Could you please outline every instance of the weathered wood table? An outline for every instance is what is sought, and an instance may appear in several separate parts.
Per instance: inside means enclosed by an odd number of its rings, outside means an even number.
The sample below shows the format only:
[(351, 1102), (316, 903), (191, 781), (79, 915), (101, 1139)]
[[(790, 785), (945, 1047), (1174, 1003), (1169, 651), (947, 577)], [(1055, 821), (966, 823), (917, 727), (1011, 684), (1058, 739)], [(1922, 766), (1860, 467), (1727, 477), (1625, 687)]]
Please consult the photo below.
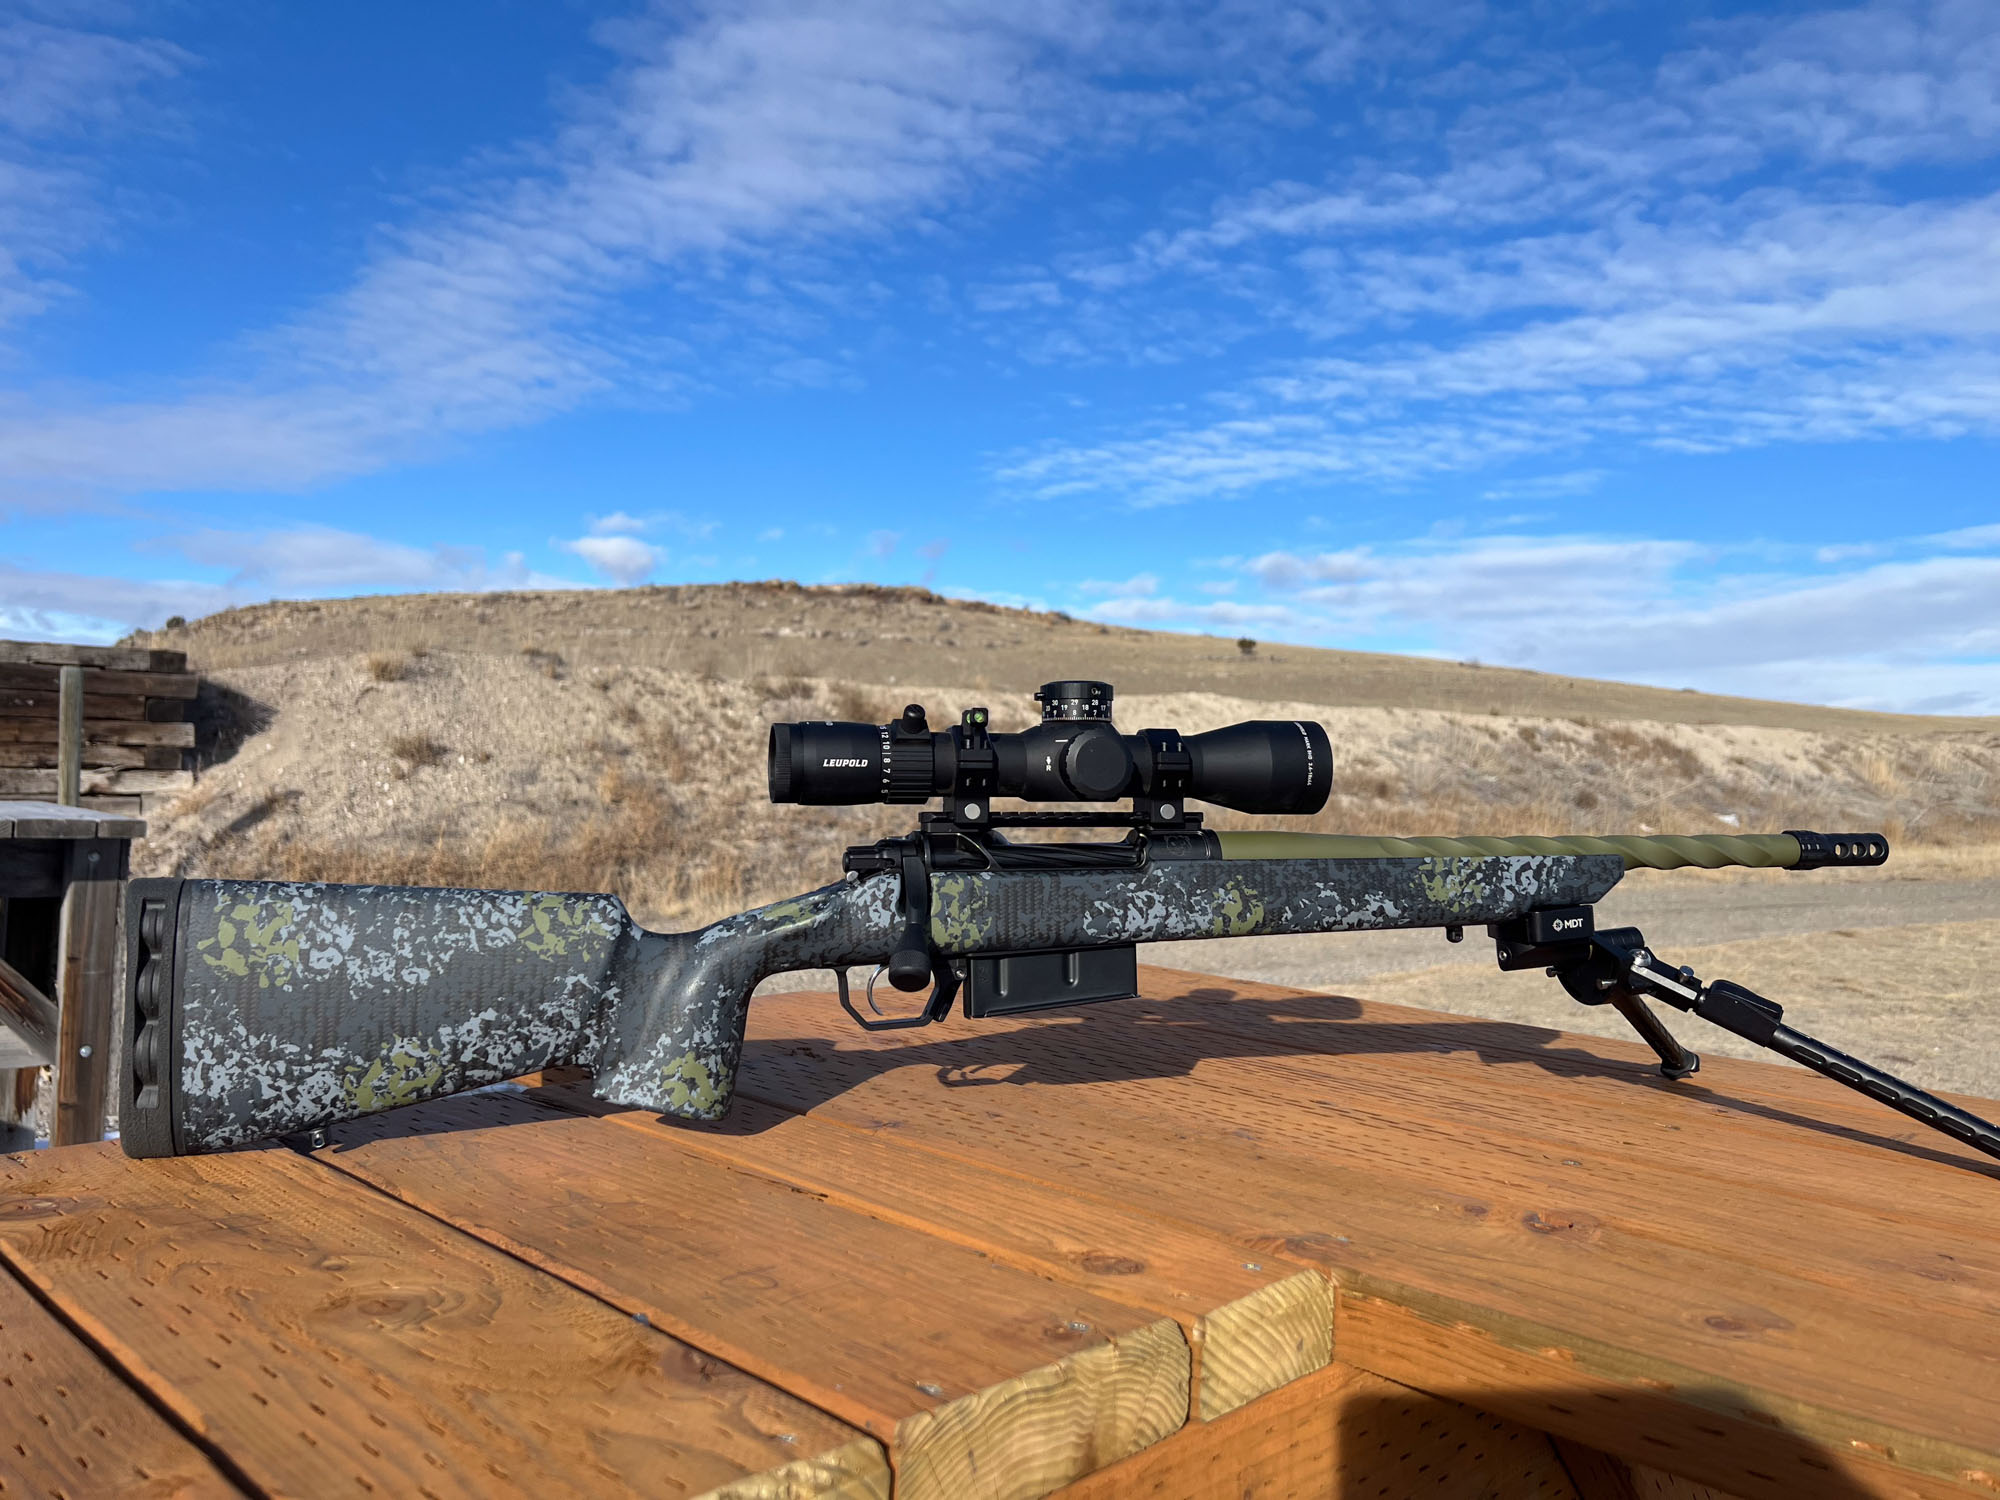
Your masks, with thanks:
[(1144, 999), (1061, 1015), (871, 1036), (851, 1031), (823, 995), (759, 999), (736, 1113), (712, 1129), (601, 1109), (561, 1078), (376, 1117), (308, 1155), (278, 1145), (210, 1158), (133, 1163), (105, 1144), (0, 1159), (0, 1495), (562, 1495), (1239, 1497), (1990, 1497), (2000, 1492), (2000, 1169), (1803, 1071), (1716, 1058), (1693, 1081), (1666, 1085), (1637, 1046), (1151, 969)]
[(144, 836), (146, 824), (137, 818), (51, 803), (0, 800), (0, 1150), (32, 1142), (11, 1139), (20, 1133), (14, 1124), (32, 1103), (32, 1084), (44, 1064), (56, 1070), (52, 1139), (60, 1145), (103, 1138), (106, 1121), (106, 1097), (118, 957), (119, 898), (133, 840)]

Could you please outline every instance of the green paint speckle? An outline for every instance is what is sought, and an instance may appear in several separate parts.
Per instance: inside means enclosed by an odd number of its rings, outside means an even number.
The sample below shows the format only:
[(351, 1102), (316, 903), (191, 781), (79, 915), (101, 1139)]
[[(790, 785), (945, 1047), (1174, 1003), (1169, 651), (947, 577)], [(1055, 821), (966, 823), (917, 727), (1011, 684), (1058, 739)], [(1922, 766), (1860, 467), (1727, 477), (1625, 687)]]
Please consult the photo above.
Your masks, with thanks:
[(382, 1047), (380, 1054), (364, 1067), (350, 1066), (344, 1070), (343, 1091), (356, 1112), (367, 1113), (415, 1102), (436, 1093), (445, 1073), (441, 1049), (414, 1038), (400, 1038)]
[(1486, 885), (1480, 877), (1481, 860), (1442, 857), (1421, 860), (1419, 880), (1427, 897), (1450, 912), (1487, 899)]
[(662, 1069), (662, 1095), (666, 1101), (666, 1111), (684, 1117), (711, 1117), (719, 1114), (726, 1105), (729, 1091), (726, 1080), (719, 1082), (707, 1064), (690, 1051)]
[(256, 903), (240, 902), (222, 908), (215, 937), (197, 943), (197, 950), (208, 967), (238, 978), (248, 978), (254, 973), (259, 988), (285, 987), (301, 967), (298, 938), (288, 935), (294, 927), (294, 908), (291, 902), (278, 903), (267, 912)]
[(1222, 892), (1222, 899), (1211, 920), (1211, 935), (1216, 936), (1246, 936), (1255, 934), (1263, 923), (1265, 908), (1261, 895), (1248, 887), (1232, 882)]
[(600, 913), (597, 899), (548, 894), (535, 897), (529, 911), (529, 930), (522, 943), (524, 950), (540, 958), (551, 959), (568, 956), (572, 939), (588, 936), (610, 939), (614, 934)]

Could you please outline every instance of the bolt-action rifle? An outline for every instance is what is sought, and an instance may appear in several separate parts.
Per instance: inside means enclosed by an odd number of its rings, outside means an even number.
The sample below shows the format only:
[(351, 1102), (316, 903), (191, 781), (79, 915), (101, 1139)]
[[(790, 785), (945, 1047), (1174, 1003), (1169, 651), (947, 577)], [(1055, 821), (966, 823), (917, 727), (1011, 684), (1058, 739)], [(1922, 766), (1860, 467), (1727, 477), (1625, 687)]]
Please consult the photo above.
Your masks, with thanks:
[[(612, 895), (202, 880), (135, 880), (128, 891), (121, 1141), (132, 1156), (184, 1155), (284, 1135), (566, 1064), (589, 1068), (598, 1097), (687, 1119), (716, 1119), (730, 1105), (752, 991), (771, 974), (831, 968), (844, 1009), (868, 1029), (930, 1025), (959, 1004), (975, 1019), (1135, 996), (1136, 944), (1170, 940), (1356, 930), (1485, 927), (1503, 969), (1545, 968), (1576, 1001), (1614, 1006), (1678, 1079), (1699, 1068), (1647, 1003), (1688, 1011), (1999, 1157), (1996, 1126), (1783, 1024), (1780, 1006), (1744, 988), (1658, 959), (1636, 928), (1597, 929), (1593, 907), (1630, 869), (1741, 866), (1803, 870), (1882, 865), (1889, 849), (1880, 835), (1388, 838), (1207, 830), (1188, 799), (1255, 813), (1314, 813), (1328, 800), (1333, 754), (1323, 727), (1307, 722), (1251, 722), (1192, 736), (1164, 729), (1123, 736), (1111, 724), (1108, 684), (1066, 681), (1042, 689), (1043, 722), (1019, 735), (991, 731), (985, 709), (969, 709), (949, 732), (933, 732), (916, 704), (891, 724), (774, 724), (769, 783), (774, 802), (945, 802), (911, 834), (848, 850), (841, 881), (683, 934), (642, 930)], [(994, 811), (992, 799), (1130, 804), (1117, 811)], [(1076, 828), (1123, 828), (1116, 842), (1043, 842), (1006, 835)], [(875, 993), (883, 975), (893, 990), (929, 994), (909, 1013), (884, 1014)], [(872, 967), (864, 1013), (848, 991), (848, 968)]]

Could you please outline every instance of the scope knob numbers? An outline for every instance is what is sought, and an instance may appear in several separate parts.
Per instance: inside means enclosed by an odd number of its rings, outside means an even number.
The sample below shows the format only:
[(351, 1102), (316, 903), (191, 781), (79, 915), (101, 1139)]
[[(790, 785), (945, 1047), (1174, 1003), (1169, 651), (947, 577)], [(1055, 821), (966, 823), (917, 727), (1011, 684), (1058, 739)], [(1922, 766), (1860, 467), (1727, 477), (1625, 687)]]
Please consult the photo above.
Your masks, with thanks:
[(1043, 722), (1111, 720), (1114, 694), (1111, 684), (1092, 680), (1063, 680), (1043, 684), (1032, 696), (1041, 704)]

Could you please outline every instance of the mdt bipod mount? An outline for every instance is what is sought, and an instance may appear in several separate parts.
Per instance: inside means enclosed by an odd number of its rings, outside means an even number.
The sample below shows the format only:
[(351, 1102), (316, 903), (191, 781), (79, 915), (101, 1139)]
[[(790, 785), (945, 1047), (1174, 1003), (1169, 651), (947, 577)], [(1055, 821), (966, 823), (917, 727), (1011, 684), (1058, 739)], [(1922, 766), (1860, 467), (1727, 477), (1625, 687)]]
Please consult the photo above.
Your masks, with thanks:
[(1647, 1004), (1650, 999), (1692, 1014), (1864, 1094), (1985, 1153), (2000, 1157), (2000, 1128), (1924, 1090), (1782, 1023), (1782, 1006), (1726, 979), (1702, 980), (1690, 966), (1673, 967), (1653, 953), (1638, 927), (1596, 930), (1591, 906), (1535, 911), (1520, 919), (1488, 926), (1502, 971), (1542, 968), (1582, 1005), (1612, 1005), (1657, 1055), (1662, 1075), (1673, 1081), (1698, 1072), (1700, 1056), (1681, 1045)]

